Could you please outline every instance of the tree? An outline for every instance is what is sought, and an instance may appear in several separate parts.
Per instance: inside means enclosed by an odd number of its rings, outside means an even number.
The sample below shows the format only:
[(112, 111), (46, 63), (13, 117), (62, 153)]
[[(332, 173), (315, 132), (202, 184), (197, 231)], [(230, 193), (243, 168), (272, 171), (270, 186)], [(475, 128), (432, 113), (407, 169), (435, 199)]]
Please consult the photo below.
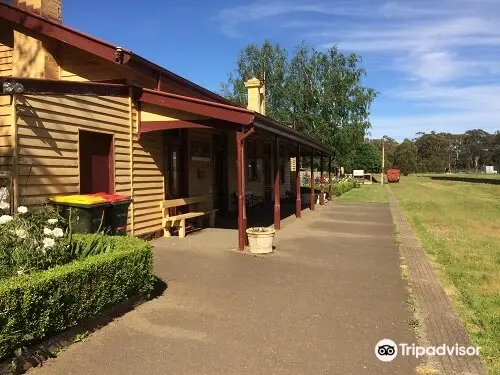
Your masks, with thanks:
[(360, 144), (356, 150), (355, 157), (353, 158), (352, 165), (348, 166), (348, 170), (357, 169), (362, 169), (366, 172), (371, 173), (376, 173), (380, 172), (381, 166), (381, 152), (375, 144), (367, 141)]
[(245, 104), (246, 90), (243, 83), (254, 76), (261, 79), (265, 78), (266, 96), (266, 115), (285, 124), (289, 124), (301, 132), (320, 140), (337, 151), (336, 160), (340, 165), (352, 164), (358, 146), (362, 144), (370, 126), (369, 118), (371, 104), (378, 93), (373, 89), (364, 87), (361, 81), (366, 72), (360, 65), (361, 59), (356, 54), (344, 55), (334, 46), (325, 53), (302, 44), (295, 49), (290, 60), (285, 50), (266, 41), (261, 47), (251, 43), (239, 53), (236, 63), (236, 70), (230, 75), (227, 83), (222, 85), (222, 95), (240, 104)]
[(413, 142), (409, 139), (405, 139), (402, 143), (397, 146), (394, 153), (394, 167), (400, 169), (401, 173), (405, 175), (417, 172), (417, 148)]
[(376, 145), (379, 150), (382, 150), (382, 145), (384, 145), (385, 161), (385, 169), (391, 169), (394, 165), (394, 154), (396, 149), (399, 145), (397, 141), (390, 137), (385, 136), (381, 139), (373, 139), (369, 141)]
[(418, 170), (422, 172), (443, 172), (450, 170), (451, 158), (453, 154), (453, 144), (449, 136), (444, 133), (438, 133), (434, 132), (428, 133), (418, 133), (419, 137), (414, 142), (417, 148)]
[(489, 142), (490, 134), (482, 129), (475, 129), (473, 130), (466, 131), (463, 137), (464, 154), (466, 165), (468, 169), (473, 169), (477, 173), (481, 165), (486, 165), (489, 161), (491, 164), (491, 158), (489, 154)]

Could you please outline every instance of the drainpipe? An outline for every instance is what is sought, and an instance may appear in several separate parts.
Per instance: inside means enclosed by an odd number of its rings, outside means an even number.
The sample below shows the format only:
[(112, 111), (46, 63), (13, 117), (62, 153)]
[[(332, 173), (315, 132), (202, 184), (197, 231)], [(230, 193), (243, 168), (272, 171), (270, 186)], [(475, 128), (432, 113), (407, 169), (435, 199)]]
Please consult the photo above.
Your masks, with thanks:
[(237, 173), (237, 187), (238, 191), (237, 195), (238, 211), (238, 250), (243, 251), (247, 242), (246, 230), (247, 226), (246, 208), (245, 191), (245, 181), (244, 166), (245, 162), (244, 157), (244, 140), (254, 132), (254, 128), (250, 128), (246, 133), (240, 132), (236, 132), (236, 151)]
[(295, 214), (297, 218), (301, 218), (301, 210), (302, 206), (301, 199), (300, 178), (300, 144), (297, 145), (296, 167), (296, 212)]
[(311, 190), (311, 194), (310, 209), (313, 210), (315, 209), (314, 184), (314, 149), (312, 149), (311, 158), (310, 157), (311, 165), (311, 179), (310, 184)]
[(277, 136), (275, 138), (275, 154), (274, 152), (275, 158), (274, 160), (275, 168), (274, 195), (274, 229), (279, 230), (280, 228), (280, 222), (281, 218), (280, 213), (280, 180), (279, 159), (280, 155), (279, 154), (279, 140)]

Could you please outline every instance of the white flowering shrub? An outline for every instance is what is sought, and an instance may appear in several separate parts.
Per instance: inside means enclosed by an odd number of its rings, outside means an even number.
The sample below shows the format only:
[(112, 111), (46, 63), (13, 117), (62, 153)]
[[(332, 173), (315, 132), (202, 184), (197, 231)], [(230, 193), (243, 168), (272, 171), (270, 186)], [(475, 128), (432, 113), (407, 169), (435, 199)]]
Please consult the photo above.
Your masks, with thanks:
[(71, 246), (71, 237), (67, 230), (63, 230), (64, 224), (54, 211), (49, 208), (31, 210), (21, 205), (14, 216), (6, 215), (0, 215), (0, 279), (17, 275), (21, 275), (35, 271), (49, 268), (70, 262), (74, 256)]

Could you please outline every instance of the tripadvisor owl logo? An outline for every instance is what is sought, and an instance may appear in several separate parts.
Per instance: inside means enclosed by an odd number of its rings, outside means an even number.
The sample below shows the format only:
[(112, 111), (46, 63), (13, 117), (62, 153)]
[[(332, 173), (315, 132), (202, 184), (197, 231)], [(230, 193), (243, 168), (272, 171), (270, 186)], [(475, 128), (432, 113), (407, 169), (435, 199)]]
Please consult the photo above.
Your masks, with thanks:
[(425, 347), (414, 344), (400, 343), (398, 352), (398, 344), (389, 339), (382, 339), (375, 346), (375, 354), (378, 359), (385, 362), (389, 362), (395, 359), (398, 354), (401, 356), (408, 356), (418, 358), (425, 356), (479, 356), (480, 347), (468, 346), (460, 345), (457, 343), (453, 345), (442, 344), (437, 346), (427, 346)]
[(383, 339), (378, 342), (375, 347), (375, 354), (378, 359), (385, 362), (389, 362), (395, 359), (397, 355), (398, 351), (397, 344), (393, 341), (389, 339)]

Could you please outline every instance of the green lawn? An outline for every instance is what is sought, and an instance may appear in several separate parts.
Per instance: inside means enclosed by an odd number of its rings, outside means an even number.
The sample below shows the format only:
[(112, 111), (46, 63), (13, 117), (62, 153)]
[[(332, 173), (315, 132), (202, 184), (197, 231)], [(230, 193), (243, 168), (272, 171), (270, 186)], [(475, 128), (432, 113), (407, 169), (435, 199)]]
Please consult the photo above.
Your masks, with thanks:
[(460, 182), (430, 180), (419, 176), (402, 177), (401, 182), (390, 186), (412, 226), (418, 235), (447, 291), (455, 308), (465, 325), (475, 345), (481, 346), (481, 354), (489, 369), (489, 374), (500, 375), (500, 186)]
[(418, 176), (426, 177), (439, 176), (460, 177), (478, 178), (493, 179), (500, 179), (500, 175), (499, 174), (473, 173), (453, 173), (449, 174), (419, 174)]
[(379, 184), (370, 184), (360, 185), (360, 188), (354, 188), (338, 197), (333, 198), (334, 201), (351, 202), (384, 203), (388, 202), (386, 186), (383, 186)]

